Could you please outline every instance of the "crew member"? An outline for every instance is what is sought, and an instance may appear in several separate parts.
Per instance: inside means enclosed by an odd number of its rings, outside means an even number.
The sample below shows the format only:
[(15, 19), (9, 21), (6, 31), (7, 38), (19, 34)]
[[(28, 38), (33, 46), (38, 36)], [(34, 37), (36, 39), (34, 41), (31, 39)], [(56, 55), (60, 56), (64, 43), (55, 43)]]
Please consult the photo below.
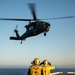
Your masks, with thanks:
[(40, 62), (39, 58), (35, 58), (33, 62), (32, 61), (32, 66), (30, 66), (28, 73), (28, 75), (41, 75), (42, 71), (42, 66), (40, 66)]
[(42, 73), (43, 71), (43, 75), (50, 75), (50, 70), (56, 69), (55, 68), (52, 64), (47, 61), (49, 60), (45, 60), (40, 64), (44, 64), (42, 66), (43, 68)]

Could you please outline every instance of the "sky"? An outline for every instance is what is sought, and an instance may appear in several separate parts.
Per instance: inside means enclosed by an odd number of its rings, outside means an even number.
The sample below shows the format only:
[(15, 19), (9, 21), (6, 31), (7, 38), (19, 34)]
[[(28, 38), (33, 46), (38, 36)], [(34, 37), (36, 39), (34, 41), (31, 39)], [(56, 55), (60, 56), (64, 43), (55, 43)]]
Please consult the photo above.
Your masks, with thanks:
[[(75, 68), (75, 18), (69, 18), (71, 19), (66, 19), (48, 20), (42, 20), (48, 22), (52, 25), (51, 26), (50, 30), (47, 34), (47, 36), (44, 36), (43, 33), (39, 35), (32, 37), (27, 38), (23, 43), (24, 44), (20, 44), (20, 41), (15, 41), (9, 40), (10, 35), (11, 36), (15, 36), (14, 30), (17, 24), (18, 26), (18, 30), (20, 35), (21, 35), (27, 30), (23, 27), (29, 23), (25, 21), (21, 22), (17, 21), (0, 21), (0, 67), (29, 67), (34, 59), (35, 58), (39, 58), (41, 62), (45, 59), (46, 59), (56, 67), (70, 67)], [(29, 19), (33, 18), (27, 4), (30, 3), (35, 3), (36, 5), (36, 12), (37, 18), (43, 18), (41, 19), (48, 18), (52, 18), (68, 16), (75, 16), (75, 0), (0, 0), (0, 18), (22, 18)]]

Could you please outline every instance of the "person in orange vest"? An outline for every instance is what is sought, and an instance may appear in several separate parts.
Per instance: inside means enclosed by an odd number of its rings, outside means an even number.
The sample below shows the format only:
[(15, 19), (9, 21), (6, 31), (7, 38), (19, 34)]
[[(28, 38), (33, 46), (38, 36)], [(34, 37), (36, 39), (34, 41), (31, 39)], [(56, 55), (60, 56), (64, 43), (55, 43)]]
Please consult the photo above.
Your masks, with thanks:
[(42, 66), (40, 66), (40, 62), (39, 58), (35, 58), (33, 62), (32, 63), (32, 64), (29, 69), (28, 71), (28, 75), (43, 75), (41, 74), (42, 72)]
[[(48, 60), (44, 60), (41, 64), (43, 69), (42, 70), (42, 74), (45, 75), (50, 75), (50, 70), (51, 70), (55, 69), (55, 65), (54, 67), (50, 62), (49, 64)], [(43, 64), (43, 65), (42, 66), (42, 64)]]

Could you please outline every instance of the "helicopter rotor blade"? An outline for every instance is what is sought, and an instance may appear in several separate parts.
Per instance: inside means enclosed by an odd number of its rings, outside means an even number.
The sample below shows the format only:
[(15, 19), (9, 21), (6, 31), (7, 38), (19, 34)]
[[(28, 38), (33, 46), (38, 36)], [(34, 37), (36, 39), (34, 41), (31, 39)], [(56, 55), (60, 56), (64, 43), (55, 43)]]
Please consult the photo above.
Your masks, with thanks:
[(75, 18), (75, 16), (67, 16), (63, 17), (59, 17), (53, 18), (41, 19), (38, 20), (50, 20), (61, 19), (66, 19), (71, 18)]
[(15, 21), (34, 21), (34, 19), (19, 19), (7, 18), (0, 18), (0, 20), (4, 20)]
[[(35, 19), (20, 19), (8, 18), (0, 18), (0, 20), (4, 20), (13, 21), (35, 21)], [(75, 18), (75, 16), (64, 16), (66, 17), (62, 17), (50, 18), (42, 19), (38, 19), (39, 20), (51, 20), (62, 19)], [(37, 19), (36, 19), (36, 20), (37, 20)]]
[(34, 3), (29, 3), (28, 5), (30, 9), (34, 20), (36, 21), (37, 20), (36, 15), (36, 11), (35, 10), (36, 8)]

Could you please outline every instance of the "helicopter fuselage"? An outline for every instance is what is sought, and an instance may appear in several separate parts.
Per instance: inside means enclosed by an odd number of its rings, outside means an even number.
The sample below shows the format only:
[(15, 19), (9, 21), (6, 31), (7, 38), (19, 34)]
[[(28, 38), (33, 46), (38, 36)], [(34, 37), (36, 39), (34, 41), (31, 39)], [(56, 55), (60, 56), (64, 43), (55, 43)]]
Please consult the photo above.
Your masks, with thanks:
[[(46, 22), (41, 21), (37, 21), (35, 22), (31, 22), (27, 25), (25, 26), (26, 30), (26, 31), (23, 35), (19, 36), (18, 32), (16, 32), (16, 37), (10, 37), (11, 40), (23, 40), (29, 37), (35, 36), (41, 33), (42, 33), (46, 34), (49, 30), (50, 26), (50, 24)], [(45, 35), (45, 36), (46, 36), (47, 35)]]
[[(48, 32), (50, 27), (50, 24), (49, 23), (40, 21), (41, 22), (32, 22), (28, 25), (24, 27), (29, 27), (25, 29), (27, 29), (27, 30), (25, 34), (25, 35), (28, 34), (30, 35), (27, 35), (27, 37), (34, 36), (39, 34), (43, 32)], [(23, 35), (24, 35), (24, 34), (23, 33)]]

